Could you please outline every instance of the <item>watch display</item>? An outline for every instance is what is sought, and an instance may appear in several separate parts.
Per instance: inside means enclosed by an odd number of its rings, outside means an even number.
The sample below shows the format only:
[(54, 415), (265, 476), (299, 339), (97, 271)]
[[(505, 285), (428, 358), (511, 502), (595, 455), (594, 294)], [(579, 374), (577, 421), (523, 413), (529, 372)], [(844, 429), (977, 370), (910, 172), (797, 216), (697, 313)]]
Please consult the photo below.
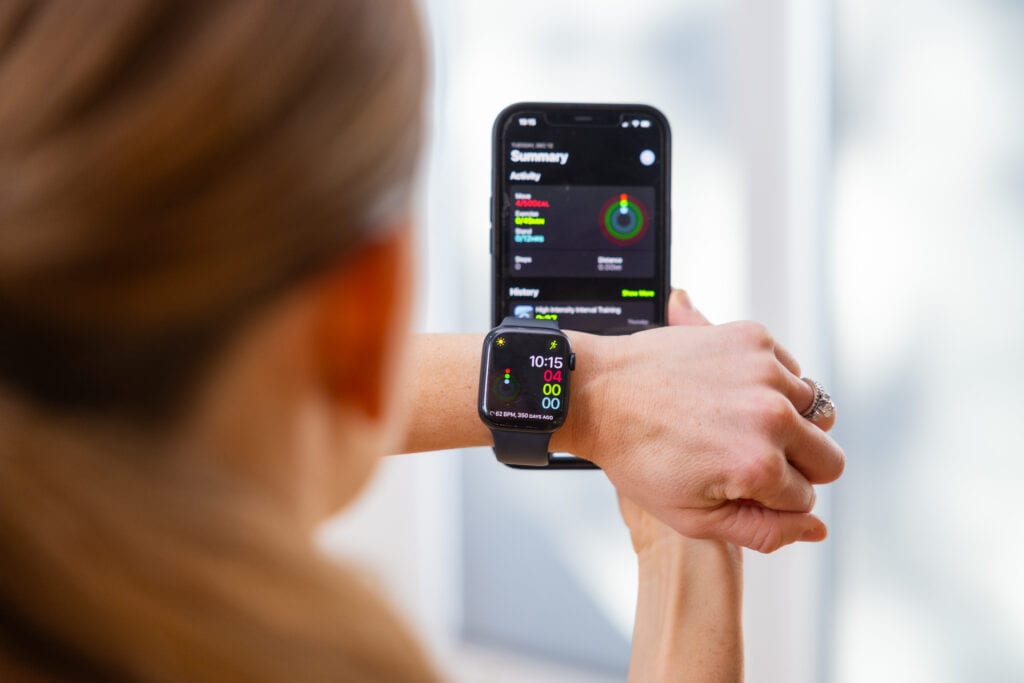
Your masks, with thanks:
[(557, 329), (500, 328), (491, 332), (485, 340), (482, 366), (479, 408), (481, 417), (492, 427), (544, 431), (552, 431), (563, 425), (567, 412), (571, 354), (567, 338)]

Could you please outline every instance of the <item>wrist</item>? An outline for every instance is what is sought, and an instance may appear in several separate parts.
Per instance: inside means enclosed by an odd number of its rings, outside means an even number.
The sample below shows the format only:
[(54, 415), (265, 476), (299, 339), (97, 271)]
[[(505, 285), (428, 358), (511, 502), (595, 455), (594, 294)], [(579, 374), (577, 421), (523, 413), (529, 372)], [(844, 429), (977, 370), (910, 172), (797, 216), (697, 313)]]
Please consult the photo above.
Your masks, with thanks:
[(742, 599), (742, 575), (739, 569), (740, 549), (724, 543), (683, 538), (680, 543), (659, 543), (638, 555), (640, 562), (637, 607), (629, 681), (707, 680), (722, 681), (741, 681), (743, 676)]
[(564, 425), (551, 436), (550, 451), (569, 453), (592, 461), (600, 465), (593, 457), (596, 431), (599, 423), (601, 400), (601, 380), (606, 338), (567, 329), (566, 333), (576, 357), (576, 362), (572, 377), (570, 406)]
[(742, 576), (742, 549), (732, 544), (714, 540), (694, 539), (679, 535), (664, 537), (645, 546), (637, 554), (640, 571), (651, 570), (659, 574), (664, 573), (666, 569), (675, 574), (681, 573), (691, 575), (697, 578), (705, 577), (714, 580), (740, 580)]

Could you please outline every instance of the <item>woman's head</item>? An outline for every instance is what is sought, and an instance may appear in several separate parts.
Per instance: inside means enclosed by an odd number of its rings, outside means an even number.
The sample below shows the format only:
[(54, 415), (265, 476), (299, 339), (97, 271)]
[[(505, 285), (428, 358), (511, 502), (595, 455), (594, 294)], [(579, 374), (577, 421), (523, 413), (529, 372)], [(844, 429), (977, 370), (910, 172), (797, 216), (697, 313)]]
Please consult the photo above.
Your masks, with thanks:
[(423, 55), (409, 2), (131, 2), (15, 2), (0, 9), (0, 321), (0, 381), (49, 409), (141, 415), (172, 412), (208, 359), (248, 315), (291, 286), (374, 239), (400, 219), (407, 202), (420, 131)]
[[(413, 6), (404, 0), (272, 2), (85, 1), (17, 1), (0, 4), (0, 412), (0, 548), (0, 674), (8, 639), (15, 659), (32, 659), (24, 644), (59, 643), (58, 654), (107, 672), (147, 678), (147, 661), (197, 680), (274, 679), (287, 661), (308, 661), (308, 672), (424, 672), (387, 612), (346, 583), (333, 584), (285, 516), (306, 521), (349, 498), (364, 480), (389, 426), (389, 360), (404, 327), (410, 191), (421, 131), (424, 55)], [(198, 653), (214, 664), (188, 660)]]

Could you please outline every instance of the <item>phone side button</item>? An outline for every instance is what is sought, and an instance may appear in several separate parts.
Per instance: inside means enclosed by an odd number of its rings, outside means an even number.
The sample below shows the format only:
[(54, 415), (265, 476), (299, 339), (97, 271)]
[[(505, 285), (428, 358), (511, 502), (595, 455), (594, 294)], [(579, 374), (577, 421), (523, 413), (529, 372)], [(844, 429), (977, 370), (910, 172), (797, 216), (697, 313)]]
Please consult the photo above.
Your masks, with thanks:
[(489, 238), (488, 242), (489, 254), (493, 254), (493, 250), (494, 232), (492, 226), (489, 231)]

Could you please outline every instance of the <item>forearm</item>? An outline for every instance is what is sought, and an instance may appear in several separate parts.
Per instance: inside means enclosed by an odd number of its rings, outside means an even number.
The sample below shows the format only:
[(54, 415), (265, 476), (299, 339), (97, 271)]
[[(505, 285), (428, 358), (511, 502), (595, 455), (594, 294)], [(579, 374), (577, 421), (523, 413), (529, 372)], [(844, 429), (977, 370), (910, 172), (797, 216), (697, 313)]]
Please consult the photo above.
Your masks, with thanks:
[[(407, 453), (493, 445), (491, 433), (479, 418), (477, 411), (480, 362), (483, 334), (420, 334), (413, 337), (410, 357), (416, 360), (410, 368), (410, 381), (402, 384), (406, 426), (399, 453)], [(600, 356), (596, 348), (601, 338), (569, 331), (570, 340), (578, 359), (572, 379), (572, 398), (565, 426), (553, 434), (550, 446), (553, 451), (576, 453), (577, 446), (575, 434), (581, 430), (577, 428), (594, 402), (591, 390)]]
[(490, 433), (478, 417), (476, 409), (481, 349), (483, 335), (467, 334), (420, 334), (413, 337), (410, 357), (416, 360), (410, 367), (411, 381), (403, 384), (403, 395), (406, 424), (405, 434), (399, 452), (408, 453), (487, 445), (491, 443)]
[(741, 681), (743, 677), (743, 657), (741, 620), (742, 598), (742, 563), (740, 549), (722, 542), (687, 539), (680, 537), (677, 542), (665, 542), (639, 555), (639, 591), (629, 675), (630, 683), (671, 681), (676, 682), (706, 681), (715, 683)]

